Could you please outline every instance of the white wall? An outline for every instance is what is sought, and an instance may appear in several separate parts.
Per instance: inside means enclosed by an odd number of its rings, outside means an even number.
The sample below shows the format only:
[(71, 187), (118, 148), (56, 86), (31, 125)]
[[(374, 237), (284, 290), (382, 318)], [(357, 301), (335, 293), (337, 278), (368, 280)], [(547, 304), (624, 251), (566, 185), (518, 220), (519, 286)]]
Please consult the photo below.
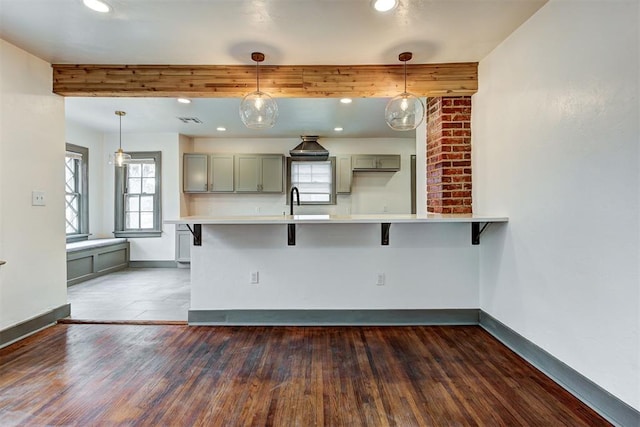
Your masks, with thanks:
[[(400, 172), (354, 172), (351, 195), (338, 195), (336, 205), (326, 206), (302, 206), (295, 211), (304, 212), (341, 214), (354, 213), (383, 213), (385, 210), (390, 213), (410, 213), (410, 155), (416, 153), (414, 138), (377, 138), (355, 139), (322, 138), (318, 141), (328, 150), (332, 156), (342, 154), (400, 154), (402, 163)], [(219, 194), (189, 195), (189, 215), (235, 215), (280, 214), (288, 210), (285, 194), (259, 194), (255, 195)], [(288, 156), (290, 150), (300, 143), (300, 138), (272, 139), (194, 138), (193, 152), (217, 153), (279, 153)]]
[[(391, 224), (389, 246), (380, 246), (380, 224), (298, 224), (296, 228), (296, 246), (287, 246), (287, 229), (285, 225), (203, 225), (203, 245), (191, 247), (191, 310), (245, 309), (477, 309), (479, 302), (478, 269), (478, 247), (470, 244), (470, 224)], [(377, 273), (385, 273), (385, 286), (376, 286)], [(250, 273), (259, 272), (259, 284), (249, 284)]]
[[(162, 219), (174, 219), (180, 216), (180, 190), (179, 146), (180, 136), (176, 133), (122, 133), (122, 146), (125, 151), (162, 151), (162, 183)], [(170, 224), (162, 224), (163, 234), (158, 238), (129, 238), (131, 249), (131, 261), (175, 261), (175, 226)], [(114, 167), (108, 165), (104, 170), (104, 192), (103, 207), (104, 229), (113, 232), (114, 228)], [(117, 149), (119, 141), (119, 134), (105, 134), (104, 139), (105, 152), (102, 161), (107, 165), (109, 154)], [(128, 114), (123, 121), (123, 129), (126, 125), (125, 120), (135, 120), (135, 115)]]
[[(0, 330), (11, 326), (66, 304), (66, 261), (64, 215), (64, 164), (65, 142), (63, 98), (52, 94), (52, 72), (49, 64), (0, 39), (0, 259), (8, 261), (0, 270)], [(31, 207), (32, 190), (45, 191), (46, 207)]]
[(87, 128), (77, 123), (66, 121), (66, 142), (85, 147), (89, 149), (89, 162), (88, 166), (89, 172), (89, 225), (90, 239), (99, 238), (108, 238), (113, 237), (113, 229), (105, 229), (104, 213), (103, 206), (105, 197), (112, 197), (112, 194), (105, 195), (104, 190), (104, 169), (109, 166), (103, 161), (104, 157), (103, 134)]
[(473, 141), (474, 203), (476, 211), (509, 215), (509, 226), (484, 232), (480, 249), (480, 307), (499, 320), (635, 408), (640, 410), (640, 361), (639, 188), (639, 82), (638, 3), (634, 1), (607, 1), (595, 2), (551, 1), (482, 61), (479, 68), (479, 91), (473, 98)]

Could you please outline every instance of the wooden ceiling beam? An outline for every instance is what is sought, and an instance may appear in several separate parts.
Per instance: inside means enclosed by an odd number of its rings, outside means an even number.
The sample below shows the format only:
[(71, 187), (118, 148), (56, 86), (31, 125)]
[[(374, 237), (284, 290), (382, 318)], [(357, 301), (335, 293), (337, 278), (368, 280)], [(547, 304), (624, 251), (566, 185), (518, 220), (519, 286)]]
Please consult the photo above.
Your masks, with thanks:
[[(256, 89), (256, 66), (150, 65), (111, 65), (53, 64), (53, 92), (63, 96), (94, 97), (187, 97), (195, 98), (242, 97)], [(281, 66), (260, 65), (260, 89), (275, 97), (301, 98), (350, 97), (392, 97), (404, 91), (404, 78), (403, 65), (353, 65), (347, 66), (329, 65)], [(471, 95), (478, 90), (477, 63), (449, 63), (445, 64), (407, 64), (407, 91), (419, 96)]]

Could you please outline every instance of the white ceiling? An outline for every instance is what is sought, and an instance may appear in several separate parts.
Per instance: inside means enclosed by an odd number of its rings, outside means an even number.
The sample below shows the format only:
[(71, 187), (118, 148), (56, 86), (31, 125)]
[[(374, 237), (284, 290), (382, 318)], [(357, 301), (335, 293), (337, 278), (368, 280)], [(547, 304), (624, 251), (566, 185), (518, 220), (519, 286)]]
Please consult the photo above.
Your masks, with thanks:
[[(105, 0), (113, 8), (110, 14), (99, 14), (84, 7), (81, 0), (0, 0), (0, 37), (5, 40), (51, 63), (142, 64), (188, 64), (229, 65), (252, 64), (250, 52), (260, 51), (266, 54), (265, 65), (349, 64), (398, 64), (398, 54), (403, 51), (413, 51), (413, 63), (435, 63), (479, 61), (542, 6), (547, 0), (401, 0), (397, 10), (381, 14), (370, 8), (370, 0)], [(173, 131), (191, 135), (216, 134), (211, 128), (222, 124), (227, 127), (226, 137), (245, 136), (290, 136), (309, 132), (324, 135), (336, 126), (345, 127), (344, 136), (368, 136), (382, 132), (381, 136), (399, 136), (385, 126), (383, 115), (385, 99), (359, 100), (345, 107), (334, 99), (314, 100), (277, 99), (281, 112), (277, 126), (269, 131), (249, 131), (243, 128), (238, 115), (239, 99), (197, 99), (190, 105), (177, 105), (173, 99), (118, 99), (73, 98), (67, 101), (67, 119), (104, 131), (117, 130), (116, 108), (128, 111), (122, 129), (149, 131)], [(200, 117), (204, 125), (182, 125), (177, 115)]]

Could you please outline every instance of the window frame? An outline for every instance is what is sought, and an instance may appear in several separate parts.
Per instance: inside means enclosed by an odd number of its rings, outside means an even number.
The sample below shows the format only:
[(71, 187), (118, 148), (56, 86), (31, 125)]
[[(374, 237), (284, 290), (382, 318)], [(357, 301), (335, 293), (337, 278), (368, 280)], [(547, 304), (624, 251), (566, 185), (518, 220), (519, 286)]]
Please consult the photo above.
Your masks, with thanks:
[(114, 208), (115, 216), (113, 233), (115, 237), (141, 238), (152, 237), (161, 237), (162, 233), (162, 191), (161, 184), (162, 180), (161, 161), (161, 151), (135, 151), (137, 152), (126, 152), (131, 155), (132, 163), (136, 163), (136, 160), (152, 159), (155, 164), (155, 174), (154, 221), (154, 229), (149, 229), (133, 230), (125, 228), (125, 208), (126, 186), (127, 178), (126, 176), (127, 166), (119, 167), (115, 167), (115, 204)]
[[(87, 240), (89, 235), (89, 148), (69, 143), (65, 143), (65, 160), (66, 158), (66, 152), (76, 153), (82, 157), (77, 172), (77, 178), (79, 186), (79, 191), (77, 192), (79, 199), (78, 209), (79, 223), (79, 229), (78, 233), (66, 233), (66, 240), (68, 242)], [(65, 187), (65, 201), (67, 193)], [(66, 201), (65, 203), (65, 211), (66, 209)], [(65, 214), (65, 222), (66, 220), (66, 212)], [(65, 231), (66, 232), (66, 224)]]
[[(336, 156), (332, 156), (325, 160), (331, 164), (331, 178), (332, 176), (330, 199), (328, 202), (307, 201), (300, 200), (300, 205), (333, 205), (337, 204), (336, 181)], [(322, 162), (320, 161), (298, 161), (294, 160), (290, 157), (286, 157), (286, 172), (287, 194), (287, 205), (291, 205), (291, 190), (292, 186), (291, 175), (291, 169), (293, 161), (300, 163), (307, 163)]]

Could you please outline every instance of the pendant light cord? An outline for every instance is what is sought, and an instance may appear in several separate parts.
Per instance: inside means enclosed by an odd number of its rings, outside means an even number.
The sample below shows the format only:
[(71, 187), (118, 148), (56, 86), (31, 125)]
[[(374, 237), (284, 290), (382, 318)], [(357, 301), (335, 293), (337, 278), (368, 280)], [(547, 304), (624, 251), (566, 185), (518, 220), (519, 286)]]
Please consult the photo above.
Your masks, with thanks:
[(119, 146), (120, 150), (121, 148), (122, 130), (121, 129), (122, 115), (119, 115)]
[(257, 88), (257, 92), (260, 92), (259, 83), (259, 63), (260, 62), (256, 61), (256, 70)]
[(407, 62), (405, 59), (404, 64), (404, 93), (407, 93), (407, 71), (406, 64), (407, 66)]

